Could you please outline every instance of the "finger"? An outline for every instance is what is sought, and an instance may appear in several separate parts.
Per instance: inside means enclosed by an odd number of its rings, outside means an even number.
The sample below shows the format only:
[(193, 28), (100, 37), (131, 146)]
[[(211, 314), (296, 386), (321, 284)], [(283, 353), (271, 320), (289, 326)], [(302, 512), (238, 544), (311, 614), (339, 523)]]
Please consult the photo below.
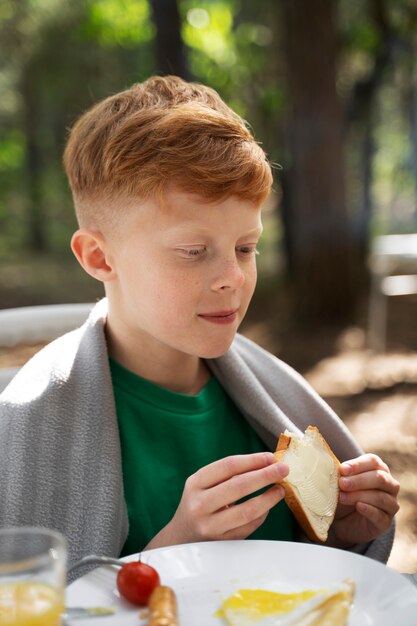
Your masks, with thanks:
[(388, 472), (378, 468), (377, 470), (369, 471), (351, 476), (339, 478), (339, 485), (342, 491), (349, 492), (363, 490), (380, 490), (393, 495), (397, 497), (400, 487), (399, 482)]
[(245, 539), (257, 530), (263, 523), (268, 516), (268, 512), (262, 516), (245, 525), (231, 530), (224, 533), (220, 538), (222, 540), (234, 540)]
[(356, 505), (356, 509), (360, 515), (366, 518), (369, 523), (375, 528), (375, 537), (379, 535), (381, 532), (385, 532), (391, 525), (392, 521), (392, 517), (387, 514), (380, 509), (369, 504), (362, 502), (358, 502)]
[(340, 465), (340, 473), (344, 476), (352, 475), (379, 469), (389, 473), (389, 469), (379, 456), (369, 453), (348, 461), (344, 462)]
[(261, 494), (234, 506), (221, 511), (213, 517), (213, 522), (220, 527), (225, 529), (225, 532), (239, 528), (245, 527), (268, 513), (270, 509), (283, 499), (284, 495), (284, 491), (282, 487), (275, 485)]
[(197, 471), (192, 477), (193, 482), (197, 488), (206, 489), (217, 485), (237, 475), (270, 466), (276, 462), (273, 453), (269, 452), (262, 452), (245, 455), (236, 455), (223, 458), (208, 465)]
[(385, 492), (377, 490), (371, 490), (371, 491), (341, 492), (339, 499), (342, 504), (345, 505), (355, 506), (359, 503), (371, 506), (374, 508), (378, 509), (387, 514), (392, 518), (399, 510), (399, 505), (395, 497)]
[(282, 463), (276, 463), (261, 469), (234, 476), (216, 487), (212, 488), (208, 505), (208, 511), (213, 513), (226, 506), (237, 502), (242, 499), (247, 497), (264, 488), (279, 482), (287, 475), (289, 471), (287, 465)]

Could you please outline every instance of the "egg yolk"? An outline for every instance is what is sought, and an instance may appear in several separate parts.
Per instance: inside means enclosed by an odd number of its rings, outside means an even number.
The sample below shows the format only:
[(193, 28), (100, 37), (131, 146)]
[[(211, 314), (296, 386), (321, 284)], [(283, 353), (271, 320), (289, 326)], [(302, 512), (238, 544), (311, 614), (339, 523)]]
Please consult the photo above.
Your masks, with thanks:
[(223, 617), (225, 611), (232, 610), (242, 610), (254, 617), (259, 616), (272, 615), (282, 613), (289, 613), (299, 604), (320, 593), (319, 591), (305, 591), (288, 594), (283, 594), (266, 590), (252, 589), (242, 589), (231, 596), (224, 601), (221, 608), (218, 613), (218, 616)]

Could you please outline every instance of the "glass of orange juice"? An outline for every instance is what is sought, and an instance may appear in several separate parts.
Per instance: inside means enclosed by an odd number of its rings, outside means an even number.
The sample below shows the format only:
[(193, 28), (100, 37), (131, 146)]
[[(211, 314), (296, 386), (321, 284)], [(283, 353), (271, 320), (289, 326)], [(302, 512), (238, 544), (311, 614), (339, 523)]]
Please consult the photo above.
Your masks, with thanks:
[(0, 626), (61, 626), (61, 616), (64, 611), (64, 599), (66, 580), (66, 540), (60, 533), (43, 528), (18, 527), (0, 529)]

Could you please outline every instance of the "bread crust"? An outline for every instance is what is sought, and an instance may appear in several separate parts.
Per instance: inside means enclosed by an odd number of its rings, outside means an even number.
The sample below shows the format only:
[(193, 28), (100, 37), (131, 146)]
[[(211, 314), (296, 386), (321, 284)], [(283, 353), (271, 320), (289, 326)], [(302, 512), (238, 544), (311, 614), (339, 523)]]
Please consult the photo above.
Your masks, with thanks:
[[(279, 484), (283, 487), (285, 494), (285, 500), (297, 521), (300, 526), (311, 541), (323, 543), (327, 540), (327, 531), (325, 536), (317, 534), (315, 529), (311, 524), (301, 504), (297, 495), (290, 482), (284, 479)], [(279, 438), (276, 450), (274, 454), (276, 462), (285, 462), (285, 453), (289, 448), (294, 437), (283, 432)], [(312, 426), (308, 426), (306, 432), (310, 430), (316, 431), (316, 435), (318, 435), (325, 447), (337, 466), (340, 466), (340, 461), (335, 455), (326, 441), (319, 431), (317, 427)], [(333, 521), (336, 510), (335, 509), (329, 527)], [(338, 485), (336, 490), (340, 491)]]

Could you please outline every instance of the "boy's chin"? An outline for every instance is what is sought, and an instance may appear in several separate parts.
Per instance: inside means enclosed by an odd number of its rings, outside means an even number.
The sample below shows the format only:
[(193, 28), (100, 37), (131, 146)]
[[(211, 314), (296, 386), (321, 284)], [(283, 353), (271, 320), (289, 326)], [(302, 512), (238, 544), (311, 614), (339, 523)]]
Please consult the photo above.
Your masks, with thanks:
[(214, 345), (208, 346), (200, 351), (199, 357), (203, 359), (213, 359), (218, 358), (224, 355), (229, 349), (233, 342), (233, 338), (228, 342), (224, 342), (220, 345)]

